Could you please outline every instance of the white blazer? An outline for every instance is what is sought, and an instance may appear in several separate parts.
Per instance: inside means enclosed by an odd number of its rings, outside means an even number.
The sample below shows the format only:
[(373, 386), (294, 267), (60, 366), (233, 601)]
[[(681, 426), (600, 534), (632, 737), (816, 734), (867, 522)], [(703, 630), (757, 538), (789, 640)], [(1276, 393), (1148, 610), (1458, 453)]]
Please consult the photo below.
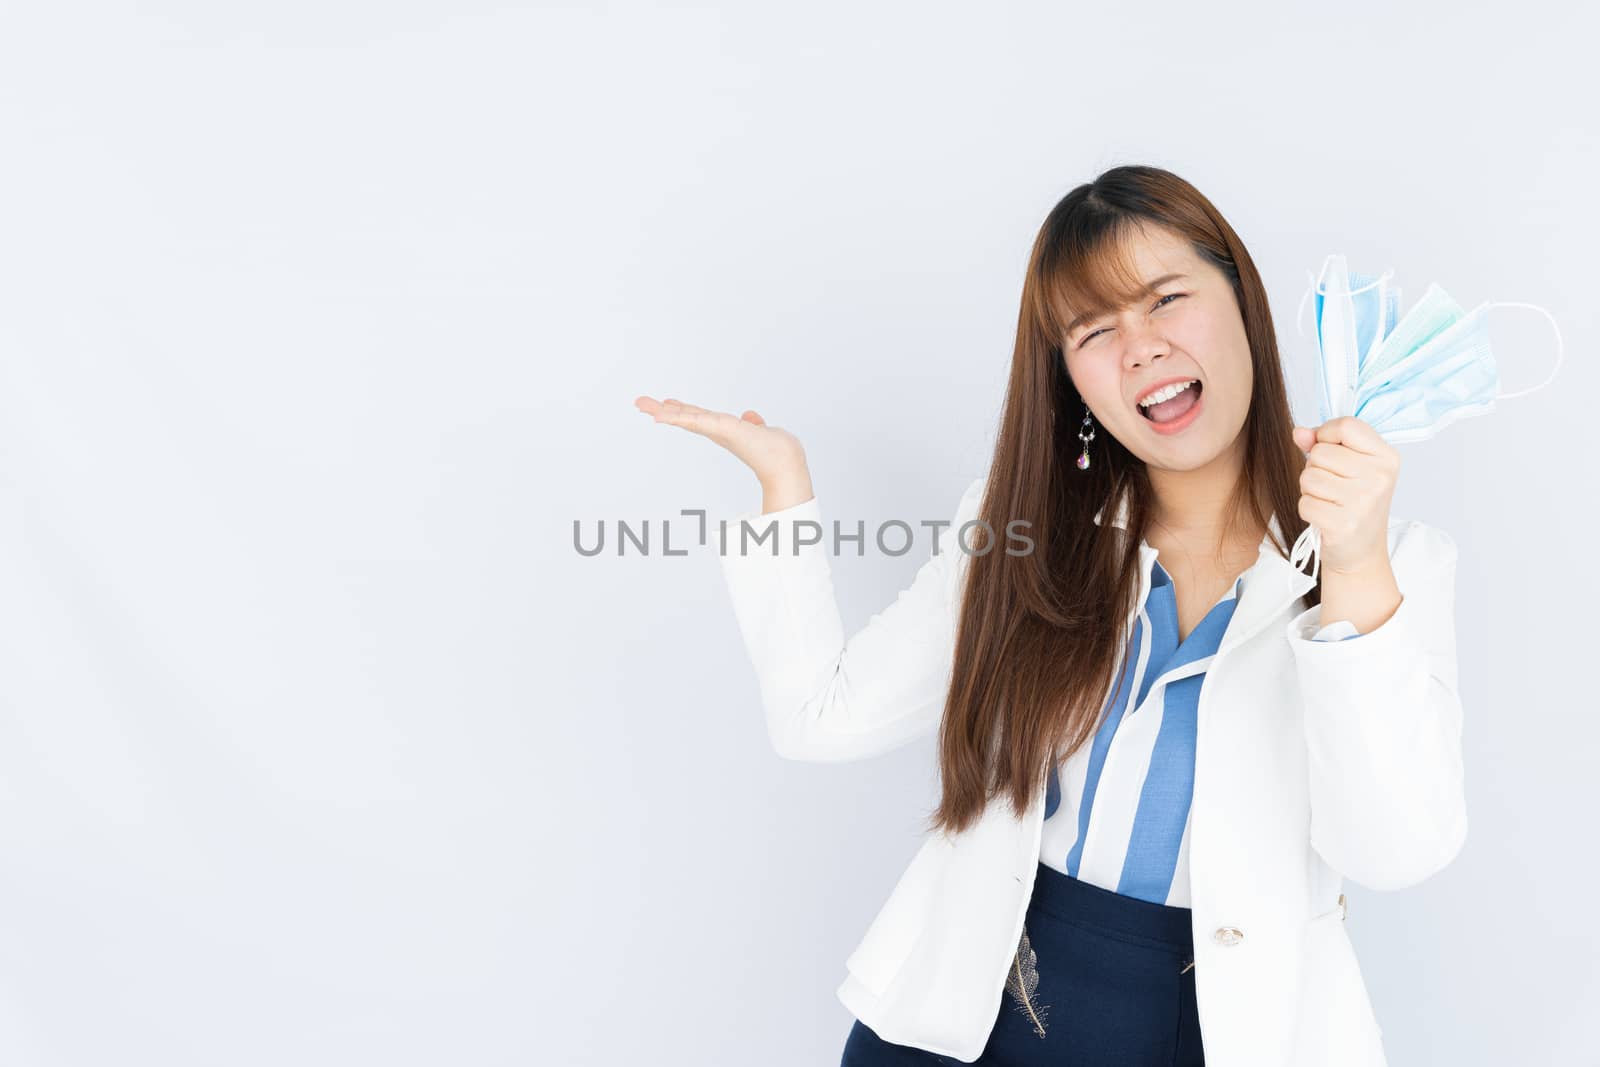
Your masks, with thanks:
[[(1200, 700), (1189, 856), (1198, 1007), (1207, 1063), (1216, 1067), (1381, 1067), (1386, 1063), (1378, 1026), (1344, 921), (1342, 878), (1378, 891), (1411, 887), (1443, 868), (1459, 853), (1467, 833), (1453, 613), (1456, 543), (1422, 522), (1390, 519), (1387, 542), (1402, 601), (1390, 619), (1355, 640), (1314, 642), (1321, 606), (1295, 613), (1294, 604), (1314, 583), (1271, 547), (1281, 529), (1274, 518), (1207, 677)], [(939, 546), (908, 587), (847, 641), (832, 586), (827, 525), (821, 542), (791, 555), (796, 521), (823, 522), (817, 498), (767, 516), (747, 511), (727, 525), (721, 563), (741, 632), (756, 671), (771, 743), (785, 759), (840, 762), (873, 756), (937, 730), (950, 677), (961, 581), (971, 557), (955, 545), (956, 530), (978, 513), (986, 478), (968, 487)], [(1014, 818), (1006, 801), (992, 801), (978, 823), (957, 836), (930, 833), (850, 957), (837, 996), (852, 1013), (886, 1040), (973, 1062), (987, 1044), (1031, 895), (1039, 858), (1044, 782), (1023, 819)], [(740, 553), (739, 519), (758, 531), (774, 520), (781, 546)], [(1142, 573), (1155, 549), (1142, 544)]]

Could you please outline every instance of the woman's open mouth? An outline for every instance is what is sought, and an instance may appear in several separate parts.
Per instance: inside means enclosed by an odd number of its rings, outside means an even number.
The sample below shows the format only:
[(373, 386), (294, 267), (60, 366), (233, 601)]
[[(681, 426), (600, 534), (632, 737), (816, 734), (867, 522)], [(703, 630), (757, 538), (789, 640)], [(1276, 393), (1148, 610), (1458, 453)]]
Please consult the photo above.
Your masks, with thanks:
[(1155, 403), (1138, 405), (1141, 414), (1156, 432), (1164, 434), (1177, 433), (1192, 423), (1198, 415), (1201, 408), (1202, 385), (1197, 378), (1186, 383), (1177, 383), (1157, 392), (1156, 396), (1161, 398)]

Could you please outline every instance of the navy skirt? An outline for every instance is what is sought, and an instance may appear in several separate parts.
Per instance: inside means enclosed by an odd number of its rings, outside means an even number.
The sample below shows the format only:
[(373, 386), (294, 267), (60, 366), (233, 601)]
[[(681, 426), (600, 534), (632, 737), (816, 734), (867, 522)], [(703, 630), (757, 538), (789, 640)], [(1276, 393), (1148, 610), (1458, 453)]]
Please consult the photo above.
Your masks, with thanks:
[[(1118, 894), (1069, 876), (1041, 863), (1026, 916), (1019, 958), (1031, 950), (1037, 982), (1018, 983), (1018, 961), (1014, 961), (989, 1040), (977, 1064), (993, 1067), (1118, 1065), (1128, 1067), (1202, 1067), (1204, 1060), (1197, 1010), (1190, 909), (1162, 905)], [(858, 1020), (848, 1035), (840, 1067), (873, 1067), (963, 1063), (955, 1058), (888, 1042)]]

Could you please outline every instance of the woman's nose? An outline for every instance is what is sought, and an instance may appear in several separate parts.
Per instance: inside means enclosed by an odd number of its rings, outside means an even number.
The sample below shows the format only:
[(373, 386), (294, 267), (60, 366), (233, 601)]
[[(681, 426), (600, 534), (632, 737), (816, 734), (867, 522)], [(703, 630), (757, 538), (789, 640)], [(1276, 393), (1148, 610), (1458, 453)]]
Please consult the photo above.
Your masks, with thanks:
[(1168, 345), (1157, 330), (1136, 325), (1126, 330), (1123, 334), (1124, 343), (1123, 358), (1124, 366), (1130, 370), (1146, 366), (1167, 353)]

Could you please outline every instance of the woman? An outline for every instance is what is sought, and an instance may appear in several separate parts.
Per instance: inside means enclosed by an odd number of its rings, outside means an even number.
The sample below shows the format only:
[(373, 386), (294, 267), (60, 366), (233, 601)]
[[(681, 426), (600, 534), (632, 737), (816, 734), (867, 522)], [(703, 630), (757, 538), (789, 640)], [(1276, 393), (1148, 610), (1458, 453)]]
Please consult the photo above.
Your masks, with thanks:
[[(1127, 165), (1072, 191), (1046, 217), (1028, 262), (1009, 385), (991, 469), (961, 497), (945, 538), (900, 597), (845, 641), (802, 446), (751, 410), (739, 417), (641, 396), (640, 410), (721, 443), (755, 471), (763, 490), (763, 513), (739, 518), (777, 531), (778, 543), (742, 552), (733, 530), (721, 558), (742, 633), (756, 668), (773, 745), (783, 756), (804, 760), (862, 759), (938, 729), (942, 793), (925, 842), (848, 962), (839, 997), (856, 1016), (843, 1063), (1383, 1065), (1380, 1034), (1344, 923), (1343, 879), (1382, 891), (1414, 885), (1448, 865), (1466, 837), (1453, 615), (1455, 543), (1436, 528), (1389, 517), (1399, 458), (1368, 424), (1345, 417), (1311, 430), (1293, 426), (1266, 296), (1249, 254), (1221, 214), (1190, 184), (1165, 170)], [(1309, 522), (1322, 534), (1316, 578), (1289, 564), (1287, 550)]]

